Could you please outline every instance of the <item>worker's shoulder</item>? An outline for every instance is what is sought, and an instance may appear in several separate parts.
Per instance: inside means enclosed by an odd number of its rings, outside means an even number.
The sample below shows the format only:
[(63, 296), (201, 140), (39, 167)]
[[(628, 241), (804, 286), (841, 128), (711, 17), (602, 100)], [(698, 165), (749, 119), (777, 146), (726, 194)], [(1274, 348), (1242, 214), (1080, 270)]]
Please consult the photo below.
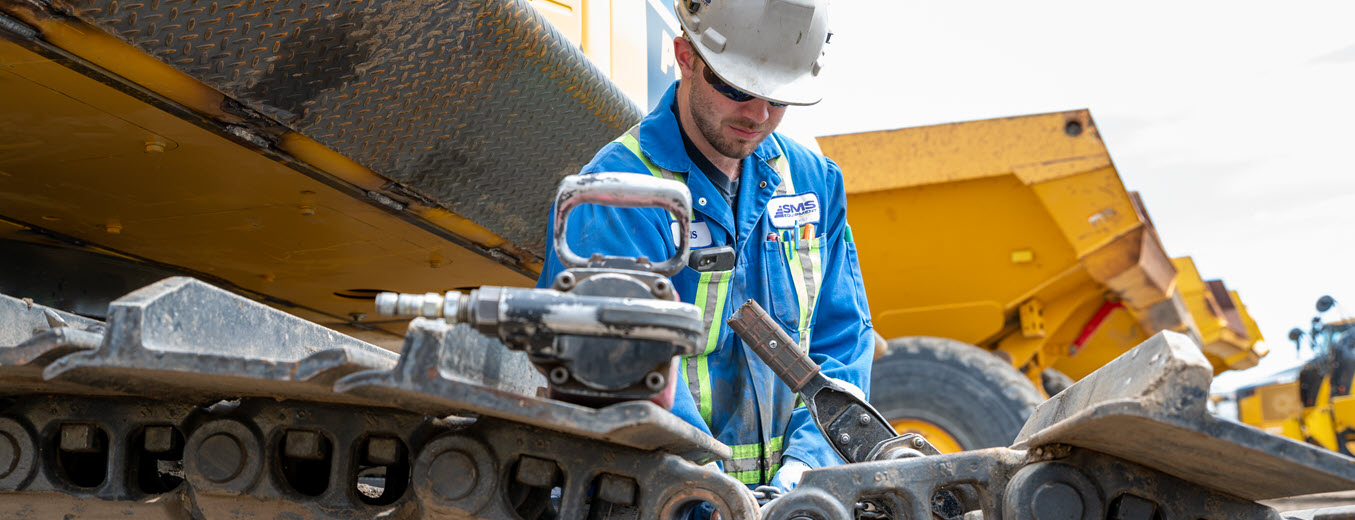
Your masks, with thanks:
[(777, 132), (776, 136), (791, 166), (793, 171), (802, 171), (808, 174), (811, 173), (830, 183), (839, 183), (841, 178), (841, 172), (838, 166), (834, 161), (782, 134)]
[(587, 164), (583, 167), (579, 173), (584, 174), (602, 172), (623, 172), (648, 174), (647, 166), (636, 154), (624, 145), (614, 141), (602, 147)]

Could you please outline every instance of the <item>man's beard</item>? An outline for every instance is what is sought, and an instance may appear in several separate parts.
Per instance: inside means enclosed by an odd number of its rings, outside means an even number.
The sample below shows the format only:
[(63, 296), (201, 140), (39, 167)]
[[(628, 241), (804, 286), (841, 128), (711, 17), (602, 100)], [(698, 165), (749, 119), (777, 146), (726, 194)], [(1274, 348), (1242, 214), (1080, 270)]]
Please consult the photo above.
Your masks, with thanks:
[[(696, 93), (694, 88), (689, 94), (688, 99), (692, 115), (698, 129), (715, 150), (725, 157), (741, 160), (751, 154), (760, 143), (761, 139), (756, 142), (742, 141), (735, 138), (726, 136), (722, 131), (725, 122), (717, 120), (710, 105)], [(766, 125), (760, 125), (748, 120), (730, 122), (739, 129), (761, 132), (766, 130)]]

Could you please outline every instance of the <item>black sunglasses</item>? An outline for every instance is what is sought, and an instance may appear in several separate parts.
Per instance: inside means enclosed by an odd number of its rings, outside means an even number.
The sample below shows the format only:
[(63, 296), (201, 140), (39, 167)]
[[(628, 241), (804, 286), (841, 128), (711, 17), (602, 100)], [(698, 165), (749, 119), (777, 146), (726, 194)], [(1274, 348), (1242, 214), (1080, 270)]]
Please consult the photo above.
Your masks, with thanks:
[[(755, 96), (742, 91), (729, 85), (717, 77), (712, 71), (708, 63), (698, 55), (703, 67), (703, 77), (708, 84), (717, 92), (729, 99), (736, 102), (745, 102), (754, 99), (760, 99)], [(788, 106), (787, 104), (768, 101), (770, 107), (784, 107)]]

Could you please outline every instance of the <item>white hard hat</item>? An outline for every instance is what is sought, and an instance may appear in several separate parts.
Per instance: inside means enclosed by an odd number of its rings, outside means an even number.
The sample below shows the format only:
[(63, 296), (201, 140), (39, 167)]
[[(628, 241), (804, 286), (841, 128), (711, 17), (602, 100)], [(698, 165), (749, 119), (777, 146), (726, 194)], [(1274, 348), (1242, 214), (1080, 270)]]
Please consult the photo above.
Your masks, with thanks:
[(824, 50), (830, 36), (827, 17), (828, 0), (674, 0), (674, 8), (681, 25), (701, 56), (717, 76), (732, 87), (772, 102), (797, 105), (810, 105), (820, 101), (822, 96), (819, 78)]

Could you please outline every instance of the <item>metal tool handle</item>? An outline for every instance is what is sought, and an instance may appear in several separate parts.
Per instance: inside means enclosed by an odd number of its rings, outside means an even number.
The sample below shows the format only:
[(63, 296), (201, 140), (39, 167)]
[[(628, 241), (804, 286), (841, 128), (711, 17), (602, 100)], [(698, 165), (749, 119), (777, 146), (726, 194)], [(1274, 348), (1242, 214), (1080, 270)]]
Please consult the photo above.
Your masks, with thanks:
[(588, 266), (588, 260), (574, 253), (569, 247), (566, 239), (567, 215), (574, 208), (585, 203), (590, 203), (623, 208), (659, 207), (672, 212), (679, 227), (677, 249), (674, 255), (666, 260), (652, 265), (651, 271), (671, 277), (685, 267), (690, 250), (690, 231), (691, 195), (686, 185), (680, 182), (631, 173), (600, 172), (591, 174), (569, 176), (562, 180), (556, 197), (554, 221), (554, 246), (562, 264), (567, 268)]
[(822, 369), (798, 349), (792, 338), (779, 326), (773, 320), (757, 302), (750, 299), (736, 310), (727, 321), (732, 330), (795, 392), (800, 392)]

